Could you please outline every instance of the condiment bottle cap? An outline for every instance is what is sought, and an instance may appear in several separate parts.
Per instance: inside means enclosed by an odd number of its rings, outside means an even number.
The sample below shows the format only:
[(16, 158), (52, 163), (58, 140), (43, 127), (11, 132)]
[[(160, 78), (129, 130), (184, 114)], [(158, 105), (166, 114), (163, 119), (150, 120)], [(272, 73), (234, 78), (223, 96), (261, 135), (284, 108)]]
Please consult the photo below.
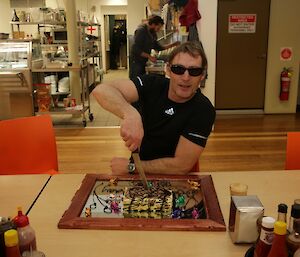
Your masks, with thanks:
[(284, 222), (280, 221), (276, 221), (274, 224), (274, 233), (280, 235), (286, 235), (287, 228), (287, 224)]
[(294, 218), (300, 218), (300, 204), (293, 204), (292, 207), (291, 212), (291, 216)]
[(294, 220), (294, 224), (293, 224), (295, 232), (300, 233), (300, 220)]
[(286, 204), (282, 203), (278, 205), (278, 212), (283, 213), (287, 213), (288, 206)]
[(262, 222), (262, 226), (266, 228), (274, 228), (275, 219), (272, 217), (263, 217)]
[(8, 230), (4, 233), (4, 238), (5, 246), (8, 247), (12, 247), (18, 245), (18, 235), (16, 230), (12, 229)]
[(27, 216), (22, 213), (22, 208), (20, 207), (18, 207), (18, 214), (13, 220), (13, 221), (16, 225), (18, 227), (24, 227), (28, 225), (29, 225), (29, 220)]

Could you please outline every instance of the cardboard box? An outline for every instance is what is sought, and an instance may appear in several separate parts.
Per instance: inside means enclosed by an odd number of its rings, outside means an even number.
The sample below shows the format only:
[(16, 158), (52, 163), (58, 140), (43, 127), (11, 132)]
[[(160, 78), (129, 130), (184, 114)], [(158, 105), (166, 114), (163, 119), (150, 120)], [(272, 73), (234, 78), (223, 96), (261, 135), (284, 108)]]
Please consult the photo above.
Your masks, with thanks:
[(25, 32), (23, 31), (14, 31), (12, 37), (13, 35), (13, 39), (24, 39), (25, 37)]

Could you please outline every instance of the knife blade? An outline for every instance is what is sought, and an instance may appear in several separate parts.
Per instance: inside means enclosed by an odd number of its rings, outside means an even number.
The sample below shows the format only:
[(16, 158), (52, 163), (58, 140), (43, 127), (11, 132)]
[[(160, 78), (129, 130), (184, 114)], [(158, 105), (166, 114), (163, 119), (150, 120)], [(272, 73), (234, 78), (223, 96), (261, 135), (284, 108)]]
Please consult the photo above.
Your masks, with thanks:
[(143, 184), (144, 188), (148, 190), (149, 188), (147, 179), (143, 168), (142, 165), (139, 155), (139, 153), (138, 152), (134, 152), (133, 151), (132, 156), (140, 177)]

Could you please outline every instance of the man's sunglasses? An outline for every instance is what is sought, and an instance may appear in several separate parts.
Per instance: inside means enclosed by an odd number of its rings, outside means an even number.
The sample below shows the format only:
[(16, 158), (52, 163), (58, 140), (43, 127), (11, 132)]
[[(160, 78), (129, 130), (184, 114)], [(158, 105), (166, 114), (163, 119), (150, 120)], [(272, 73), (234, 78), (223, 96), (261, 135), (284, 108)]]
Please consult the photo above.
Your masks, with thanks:
[(204, 68), (201, 67), (187, 68), (181, 65), (171, 65), (170, 68), (172, 72), (178, 75), (183, 75), (185, 72), (187, 70), (190, 76), (199, 76), (203, 73), (204, 69)]

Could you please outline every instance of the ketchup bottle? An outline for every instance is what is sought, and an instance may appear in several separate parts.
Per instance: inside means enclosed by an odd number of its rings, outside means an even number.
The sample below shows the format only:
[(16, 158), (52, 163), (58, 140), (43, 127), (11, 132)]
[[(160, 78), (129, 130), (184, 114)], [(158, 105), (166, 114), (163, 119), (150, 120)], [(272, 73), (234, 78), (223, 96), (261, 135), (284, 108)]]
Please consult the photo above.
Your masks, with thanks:
[(286, 223), (281, 221), (277, 221), (274, 225), (274, 237), (271, 249), (268, 255), (268, 257), (288, 257), (288, 253), (286, 243), (287, 224)]
[(260, 237), (258, 242), (256, 245), (254, 253), (254, 257), (267, 257), (272, 245), (273, 239), (273, 234), (275, 219), (271, 217), (263, 217), (261, 227)]
[(21, 254), (25, 251), (29, 251), (30, 252), (34, 250), (36, 250), (36, 241), (35, 232), (31, 226), (30, 227), (28, 216), (27, 216), (22, 213), (22, 210), (19, 206), (18, 210), (18, 214), (13, 220), (17, 227), (19, 242), (19, 246)]

